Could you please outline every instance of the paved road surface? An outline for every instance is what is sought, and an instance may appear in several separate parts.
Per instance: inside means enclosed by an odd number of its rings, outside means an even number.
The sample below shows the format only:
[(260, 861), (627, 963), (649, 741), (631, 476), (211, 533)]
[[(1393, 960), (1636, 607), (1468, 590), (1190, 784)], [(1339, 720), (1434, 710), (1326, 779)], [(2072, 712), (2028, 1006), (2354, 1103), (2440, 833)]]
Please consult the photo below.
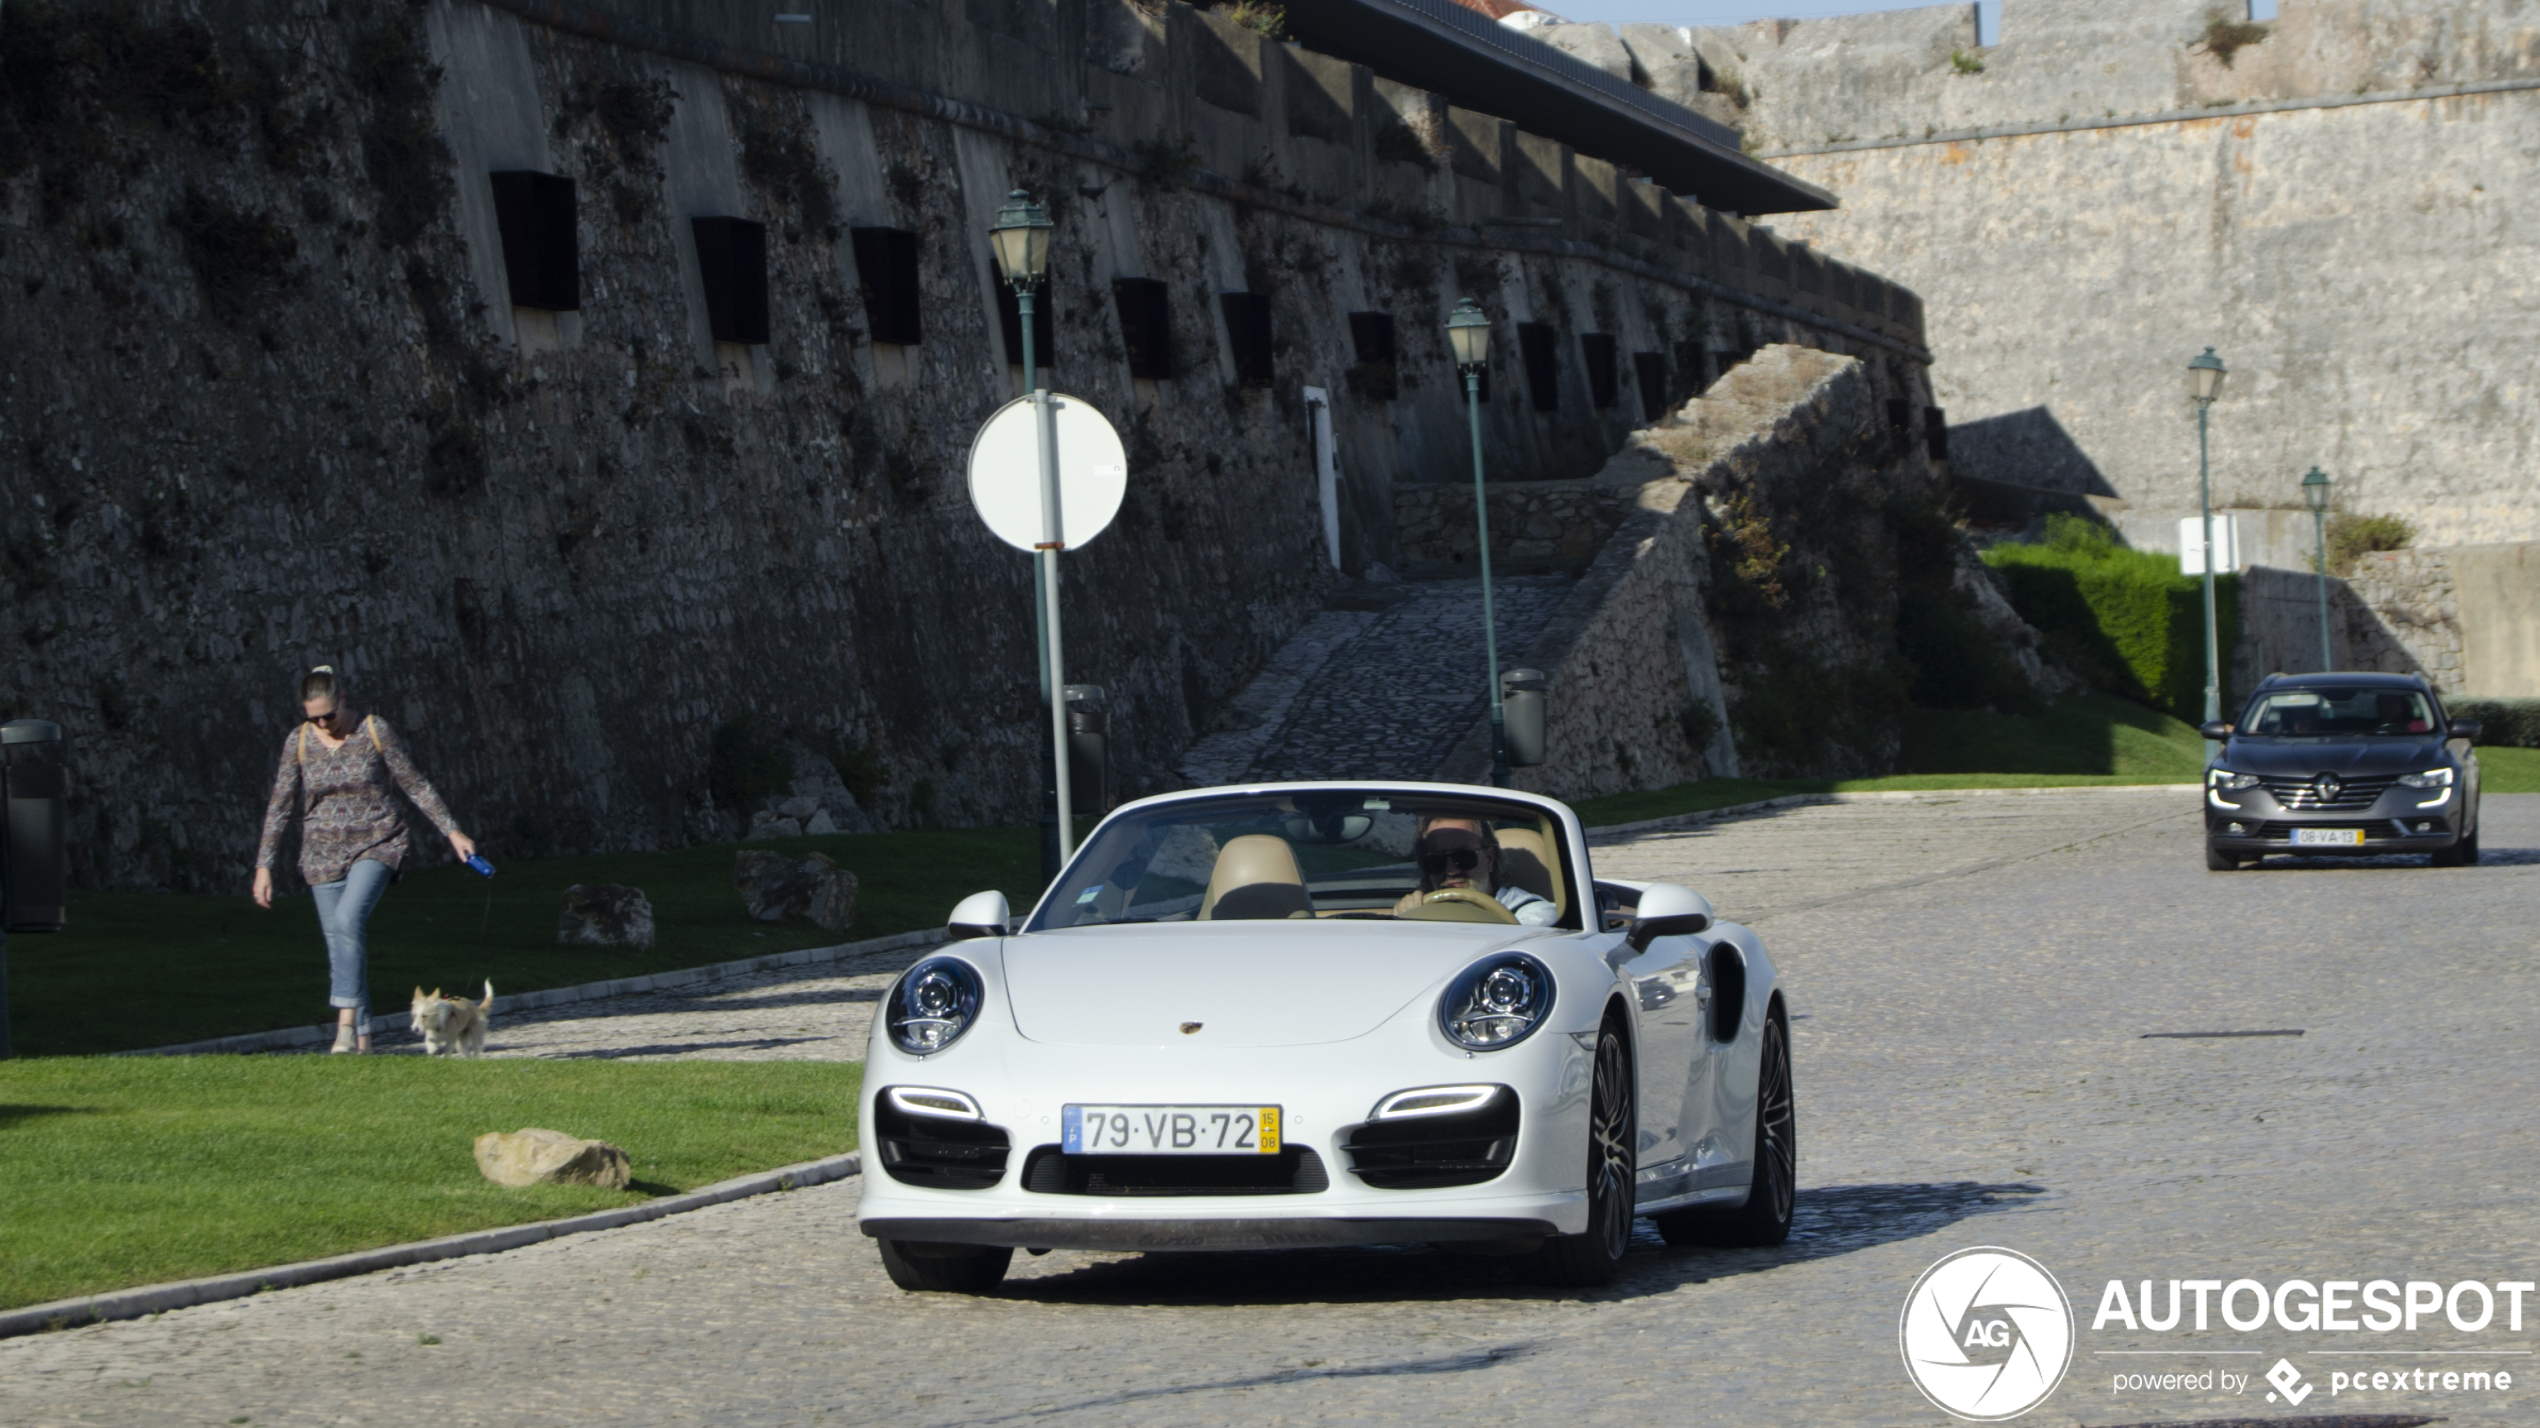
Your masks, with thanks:
[[(2197, 852), (2192, 794), (2081, 793), (1846, 804), (1638, 838), (1600, 852), (1600, 868), (1689, 881), (1764, 933), (1793, 986), (1804, 1189), (1795, 1239), (1778, 1251), (1674, 1251), (1645, 1236), (1618, 1288), (1563, 1296), (1520, 1284), (1502, 1265), (1408, 1250), (1138, 1259), (1064, 1252), (1021, 1262), (1000, 1298), (897, 1295), (852, 1227), (853, 1182), (735, 1204), (622, 1232), (0, 1345), (0, 1423), (639, 1423), (1581, 1423), (1940, 1424), (1898, 1367), (1896, 1314), (1915, 1275), (1948, 1250), (1990, 1242), (2033, 1254), (2059, 1275), (2085, 1325), (2071, 1378), (2023, 1424), (2110, 1424), (2284, 1413), (2249, 1394), (2111, 1392), (2111, 1374), (2152, 1365), (2258, 1371), (2286, 1353), (2319, 1385), (2340, 1361), (2310, 1358), (2320, 1334), (2091, 1334), (2087, 1321), (2108, 1278), (2540, 1279), (2534, 928), (2540, 926), (2540, 798), (2491, 798), (2481, 868), (2316, 865), (2208, 875)], [(2540, 1420), (2540, 1366), (2525, 1358), (2385, 1361), (2530, 1368), (2506, 1398), (2315, 1394), (2302, 1413), (2433, 1412), (2461, 1425)], [(2530, 1351), (2540, 1331), (2535, 1305), (2519, 1333), (2340, 1336), (2330, 1347)], [(2146, 1041), (2149, 1032), (2286, 1028), (2303, 1037)], [(2224, 1360), (2109, 1356), (2110, 1349), (2259, 1350)]]

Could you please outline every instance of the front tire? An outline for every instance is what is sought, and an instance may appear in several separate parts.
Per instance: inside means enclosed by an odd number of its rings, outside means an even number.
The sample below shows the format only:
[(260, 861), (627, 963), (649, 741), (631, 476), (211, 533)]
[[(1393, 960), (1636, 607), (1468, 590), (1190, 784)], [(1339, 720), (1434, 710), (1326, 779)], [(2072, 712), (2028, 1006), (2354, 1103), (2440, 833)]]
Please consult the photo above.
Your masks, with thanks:
[(1668, 1244), (1720, 1247), (1770, 1247), (1788, 1240), (1795, 1213), (1795, 1102), (1787, 1033), (1781, 1016), (1767, 1017), (1760, 1054), (1754, 1177), (1746, 1205), (1729, 1212), (1702, 1206), (1655, 1216), (1655, 1222)]
[(1006, 1274), (1014, 1251), (1010, 1249), (879, 1239), (877, 1243), (884, 1268), (894, 1284), (902, 1291), (983, 1294), (995, 1288)]
[(1537, 1252), (1538, 1278), (1558, 1287), (1589, 1288), (1611, 1285), (1618, 1277), (1633, 1225), (1637, 1136), (1634, 1084), (1630, 1056), (1619, 1027), (1609, 1020), (1599, 1032), (1590, 1101), (1589, 1154), (1587, 1169), (1588, 1225), (1585, 1234), (1551, 1236)]
[(2431, 857), (2432, 865), (2439, 867), (2457, 867), (2474, 865), (2478, 862), (2480, 854), (2477, 832), (2473, 831), (2460, 839), (2450, 848), (2436, 851)]
[(2219, 850), (2212, 841), (2208, 839), (2205, 852), (2206, 865), (2209, 871), (2233, 871), (2241, 867), (2243, 861), (2239, 856), (2225, 853)]

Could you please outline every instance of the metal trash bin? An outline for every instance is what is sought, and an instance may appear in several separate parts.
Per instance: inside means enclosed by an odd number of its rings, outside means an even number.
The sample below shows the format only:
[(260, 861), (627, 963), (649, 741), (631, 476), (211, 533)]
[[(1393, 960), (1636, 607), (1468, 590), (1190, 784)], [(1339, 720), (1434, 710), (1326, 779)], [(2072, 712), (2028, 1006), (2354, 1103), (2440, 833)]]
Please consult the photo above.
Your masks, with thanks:
[(1504, 751), (1510, 767), (1532, 767), (1545, 763), (1546, 675), (1537, 669), (1513, 669), (1502, 672), (1501, 687)]
[(61, 931), (64, 921), (68, 839), (67, 776), (61, 727), (50, 720), (22, 719), (0, 724), (0, 782), (6, 782), (5, 840), (0, 842), (0, 876), (5, 882), (5, 929), (11, 932)]
[(1108, 750), (1108, 716), (1105, 691), (1100, 685), (1070, 684), (1065, 687), (1069, 743), (1071, 812), (1080, 817), (1107, 813), (1113, 805), (1113, 783)]

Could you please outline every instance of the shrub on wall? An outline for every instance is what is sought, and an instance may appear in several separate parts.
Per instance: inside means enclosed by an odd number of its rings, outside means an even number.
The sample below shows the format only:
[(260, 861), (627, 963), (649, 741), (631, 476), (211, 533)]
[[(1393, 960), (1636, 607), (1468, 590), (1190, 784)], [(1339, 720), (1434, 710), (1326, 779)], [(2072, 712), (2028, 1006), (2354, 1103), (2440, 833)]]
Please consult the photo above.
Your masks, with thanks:
[(2403, 518), (2392, 515), (2363, 515), (2349, 512), (2331, 517), (2325, 529), (2330, 570), (2341, 575), (2350, 574), (2361, 554), (2403, 549), (2409, 546), (2415, 535), (2414, 527)]
[[(2044, 543), (1999, 545), (1986, 552), (1986, 562), (2005, 576), (2015, 610), (2044, 636), (2058, 659), (2104, 688), (2148, 704), (2192, 723), (2202, 718), (2204, 675), (2202, 581), (2179, 574), (2176, 557), (2120, 547), (2105, 527), (2078, 517), (2052, 516)], [(2222, 640), (2221, 663), (2228, 670), (2237, 627), (2237, 576), (2226, 575), (2217, 581), (2217, 621)]]
[(2522, 748), (2540, 748), (2540, 699), (2492, 700), (2449, 700), (2446, 711), (2454, 718), (2478, 720), (2483, 727), (2476, 742), (2482, 745)]

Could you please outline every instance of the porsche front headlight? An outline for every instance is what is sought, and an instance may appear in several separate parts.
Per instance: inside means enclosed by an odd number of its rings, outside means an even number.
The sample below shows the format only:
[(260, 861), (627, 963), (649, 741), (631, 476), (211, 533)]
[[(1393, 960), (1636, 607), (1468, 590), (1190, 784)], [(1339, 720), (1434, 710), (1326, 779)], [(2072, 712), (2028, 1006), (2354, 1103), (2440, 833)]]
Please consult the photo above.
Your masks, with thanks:
[(936, 957), (913, 966), (889, 994), (886, 1026), (893, 1043), (909, 1054), (923, 1056), (945, 1049), (966, 1032), (976, 1019), (982, 998), (982, 984), (976, 971), (968, 963), (953, 957)]
[(1449, 986), (1439, 1005), (1440, 1024), (1447, 1037), (1458, 1045), (1474, 1051), (1500, 1049), (1517, 1043), (1533, 1032), (1549, 1014), (1555, 999), (1555, 982), (1548, 968), (1529, 955), (1508, 952), (1472, 965)]
[(2398, 783), (2413, 788), (2449, 788), (2454, 782), (2454, 772), (2449, 768), (2440, 768), (2422, 772), (2399, 775)]

